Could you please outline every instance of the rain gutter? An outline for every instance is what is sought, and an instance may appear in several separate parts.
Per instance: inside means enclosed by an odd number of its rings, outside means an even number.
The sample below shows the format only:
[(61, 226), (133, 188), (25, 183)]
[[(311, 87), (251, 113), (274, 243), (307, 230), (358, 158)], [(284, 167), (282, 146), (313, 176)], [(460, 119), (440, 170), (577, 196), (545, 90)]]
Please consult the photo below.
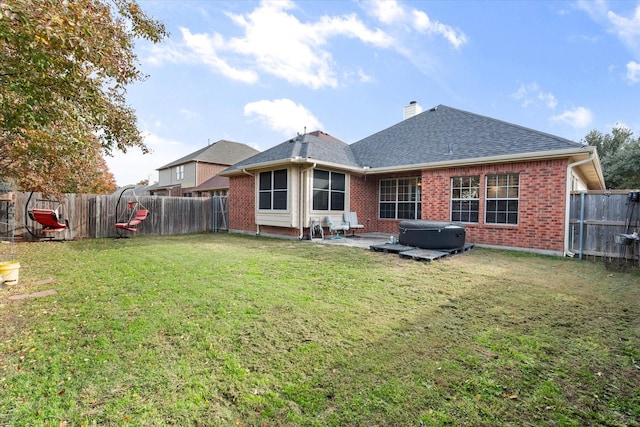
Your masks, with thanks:
[(576, 167), (586, 163), (591, 162), (595, 159), (596, 155), (595, 149), (591, 151), (591, 155), (587, 158), (567, 165), (566, 178), (565, 201), (565, 219), (564, 242), (564, 256), (573, 257), (575, 254), (569, 251), (569, 240), (570, 218), (570, 201), (572, 169)]

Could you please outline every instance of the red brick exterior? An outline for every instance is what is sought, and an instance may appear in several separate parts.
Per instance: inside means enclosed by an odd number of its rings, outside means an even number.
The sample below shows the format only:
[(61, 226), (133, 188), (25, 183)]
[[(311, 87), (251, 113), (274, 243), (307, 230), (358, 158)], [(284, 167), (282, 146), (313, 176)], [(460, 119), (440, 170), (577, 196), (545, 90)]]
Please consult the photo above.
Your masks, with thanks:
[(255, 181), (253, 176), (238, 176), (236, 177), (230, 177), (229, 202), (229, 213), (228, 224), (229, 230), (236, 231), (242, 231), (251, 232), (256, 230), (255, 209)]
[[(493, 165), (422, 172), (422, 215), (424, 219), (450, 220), (450, 177), (480, 175), (480, 183), (479, 224), (466, 224), (467, 233), (466, 240), (472, 243), (558, 252), (564, 251), (566, 171), (567, 160), (552, 160), (499, 165)], [(484, 224), (484, 186), (486, 174), (518, 173), (520, 178), (519, 205), (518, 225), (500, 225)]]
[(222, 171), (228, 168), (228, 165), (215, 164), (211, 163), (201, 162), (196, 163), (197, 174), (197, 178), (196, 187), (209, 179), (213, 177)]
[[(350, 210), (357, 212), (359, 222), (365, 225), (364, 232), (377, 232), (397, 234), (399, 230), (399, 220), (378, 219), (379, 180), (391, 178), (422, 176), (422, 219), (450, 221), (451, 178), (459, 176), (480, 176), (479, 223), (466, 225), (466, 241), (470, 243), (556, 252), (562, 252), (564, 248), (566, 172), (567, 160), (550, 160), (432, 170), (401, 174), (350, 176)], [(486, 174), (519, 173), (519, 216), (517, 225), (484, 225), (484, 195)], [(256, 231), (255, 212), (254, 178), (249, 176), (231, 177), (229, 200), (229, 226), (231, 230)], [(260, 233), (273, 235), (297, 236), (300, 229), (261, 226)]]

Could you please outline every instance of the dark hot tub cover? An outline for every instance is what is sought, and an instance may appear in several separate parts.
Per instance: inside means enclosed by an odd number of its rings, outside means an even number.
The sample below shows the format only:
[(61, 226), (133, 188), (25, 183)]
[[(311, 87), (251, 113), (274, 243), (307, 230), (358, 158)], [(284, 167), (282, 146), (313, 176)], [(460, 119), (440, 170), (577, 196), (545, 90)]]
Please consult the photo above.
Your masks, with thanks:
[(422, 220), (405, 220), (400, 222), (399, 227), (399, 243), (408, 246), (412, 246), (425, 249), (455, 249), (464, 247), (465, 243), (466, 231), (464, 224), (444, 221)]

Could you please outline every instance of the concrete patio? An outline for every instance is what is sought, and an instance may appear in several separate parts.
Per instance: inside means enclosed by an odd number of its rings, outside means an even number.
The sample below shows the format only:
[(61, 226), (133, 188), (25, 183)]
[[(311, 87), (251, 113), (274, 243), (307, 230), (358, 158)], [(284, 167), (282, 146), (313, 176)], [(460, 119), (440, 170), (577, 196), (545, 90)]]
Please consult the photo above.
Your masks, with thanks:
[[(359, 233), (354, 237), (343, 237), (342, 235), (337, 239), (331, 239), (330, 236), (325, 235), (325, 239), (313, 239), (311, 242), (324, 244), (339, 245), (364, 248), (368, 249), (373, 245), (380, 245), (390, 241), (392, 234), (374, 233)], [(393, 235), (397, 240), (398, 236)]]

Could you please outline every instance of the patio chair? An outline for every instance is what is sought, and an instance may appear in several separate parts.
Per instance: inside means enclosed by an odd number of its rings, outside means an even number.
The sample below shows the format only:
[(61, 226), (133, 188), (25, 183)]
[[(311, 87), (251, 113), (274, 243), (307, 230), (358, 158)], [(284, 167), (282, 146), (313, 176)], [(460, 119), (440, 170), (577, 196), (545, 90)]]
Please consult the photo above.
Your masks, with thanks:
[(345, 232), (349, 230), (349, 224), (343, 221), (338, 223), (334, 223), (330, 216), (325, 216), (324, 220), (329, 230), (332, 235), (329, 239), (344, 239), (344, 236), (339, 235), (341, 230)]
[(363, 229), (364, 225), (358, 223), (357, 214), (356, 212), (344, 212), (343, 216), (344, 222), (345, 222), (349, 225), (349, 229), (353, 230), (352, 231), (352, 233), (349, 237), (359, 237), (361, 236), (356, 236), (355, 233), (356, 229)]

